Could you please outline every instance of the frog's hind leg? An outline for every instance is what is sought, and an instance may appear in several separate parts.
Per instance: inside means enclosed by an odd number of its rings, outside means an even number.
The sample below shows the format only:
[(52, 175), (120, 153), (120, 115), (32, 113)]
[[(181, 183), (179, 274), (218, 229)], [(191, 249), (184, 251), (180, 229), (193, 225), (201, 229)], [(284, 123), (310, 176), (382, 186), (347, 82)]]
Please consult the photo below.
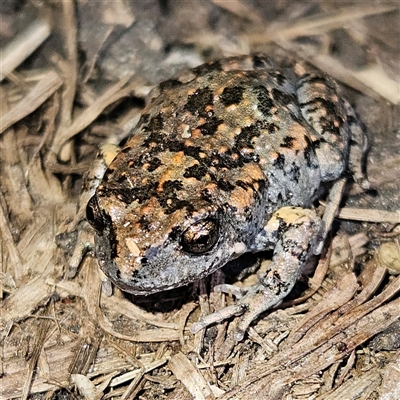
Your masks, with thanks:
[(368, 147), (366, 129), (349, 103), (343, 98), (339, 88), (335, 81), (321, 72), (314, 70), (308, 72), (299, 64), (296, 69), (298, 78), (296, 89), (299, 105), (303, 117), (315, 132), (311, 138), (320, 165), (322, 181), (329, 181), (336, 180), (349, 168), (354, 180), (364, 188), (369, 187), (363, 168), (363, 159)]

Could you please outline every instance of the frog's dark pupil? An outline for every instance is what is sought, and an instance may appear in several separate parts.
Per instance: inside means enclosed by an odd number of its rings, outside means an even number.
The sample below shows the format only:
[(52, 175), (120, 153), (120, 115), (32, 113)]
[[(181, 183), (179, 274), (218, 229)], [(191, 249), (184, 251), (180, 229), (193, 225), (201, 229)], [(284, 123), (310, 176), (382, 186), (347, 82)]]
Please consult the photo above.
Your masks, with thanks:
[(206, 252), (212, 249), (217, 242), (218, 238), (219, 228), (217, 220), (213, 219), (206, 219), (204, 220), (198, 221), (191, 226), (182, 234), (181, 239), (181, 245), (183, 250), (189, 253), (196, 254), (201, 254)]
[(210, 236), (208, 235), (201, 235), (197, 240), (197, 244), (199, 245), (203, 245), (207, 244), (207, 243), (209, 240)]

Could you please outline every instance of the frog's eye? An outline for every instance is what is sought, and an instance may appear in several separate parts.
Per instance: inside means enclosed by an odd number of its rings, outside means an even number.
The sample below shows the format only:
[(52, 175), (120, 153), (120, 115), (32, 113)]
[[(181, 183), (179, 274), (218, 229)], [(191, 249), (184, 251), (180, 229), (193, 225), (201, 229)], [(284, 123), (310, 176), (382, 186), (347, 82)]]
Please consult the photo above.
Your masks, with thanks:
[(95, 195), (90, 198), (90, 199), (87, 205), (86, 210), (86, 215), (87, 219), (90, 224), (97, 232), (101, 233), (105, 228), (105, 223), (104, 219), (103, 214), (99, 206), (96, 195)]
[(210, 250), (214, 247), (218, 240), (219, 230), (219, 225), (217, 219), (206, 219), (198, 221), (192, 225), (182, 234), (181, 239), (181, 245), (183, 250), (189, 253), (198, 254), (204, 253)]

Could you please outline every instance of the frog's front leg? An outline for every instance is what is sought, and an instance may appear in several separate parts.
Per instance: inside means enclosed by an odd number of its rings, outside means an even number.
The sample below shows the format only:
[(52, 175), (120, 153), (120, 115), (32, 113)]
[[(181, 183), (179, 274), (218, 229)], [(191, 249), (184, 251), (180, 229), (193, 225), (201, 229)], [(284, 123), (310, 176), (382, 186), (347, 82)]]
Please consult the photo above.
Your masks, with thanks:
[(247, 294), (237, 302), (234, 306), (228, 307), (206, 317), (191, 326), (191, 331), (196, 332), (211, 324), (242, 313), (235, 335), (235, 339), (240, 341), (251, 323), (255, 318), (281, 301), (292, 289), (298, 277), (301, 268), (312, 253), (314, 248), (318, 243), (322, 225), (322, 221), (313, 210), (296, 207), (283, 207), (274, 213), (262, 232), (257, 237), (254, 246), (254, 251), (259, 251), (271, 247), (271, 244), (275, 243), (272, 260), (267, 270), (257, 284), (248, 288)]
[(117, 136), (110, 136), (107, 141), (100, 147), (99, 152), (90, 170), (85, 175), (83, 180), (84, 182), (78, 202), (79, 206), (75, 217), (66, 227), (64, 232), (57, 234), (56, 239), (57, 245), (66, 249), (72, 250), (69, 259), (68, 269), (66, 273), (66, 277), (71, 278), (75, 276), (82, 261), (86, 253), (94, 248), (93, 230), (88, 223), (86, 219), (86, 212), (88, 201), (94, 194), (97, 187), (100, 183), (108, 166), (118, 153), (120, 149), (117, 143)]

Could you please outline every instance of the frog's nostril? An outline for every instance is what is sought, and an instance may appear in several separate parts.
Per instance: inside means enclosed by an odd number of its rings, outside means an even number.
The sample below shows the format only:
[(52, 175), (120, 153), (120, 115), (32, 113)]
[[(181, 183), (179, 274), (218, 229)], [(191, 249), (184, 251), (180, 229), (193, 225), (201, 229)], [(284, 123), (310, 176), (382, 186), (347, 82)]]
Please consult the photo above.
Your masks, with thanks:
[(89, 223), (96, 231), (100, 233), (104, 231), (105, 227), (105, 222), (103, 213), (99, 206), (98, 202), (97, 197), (95, 194), (94, 196), (92, 196), (87, 205), (86, 210), (86, 216)]

